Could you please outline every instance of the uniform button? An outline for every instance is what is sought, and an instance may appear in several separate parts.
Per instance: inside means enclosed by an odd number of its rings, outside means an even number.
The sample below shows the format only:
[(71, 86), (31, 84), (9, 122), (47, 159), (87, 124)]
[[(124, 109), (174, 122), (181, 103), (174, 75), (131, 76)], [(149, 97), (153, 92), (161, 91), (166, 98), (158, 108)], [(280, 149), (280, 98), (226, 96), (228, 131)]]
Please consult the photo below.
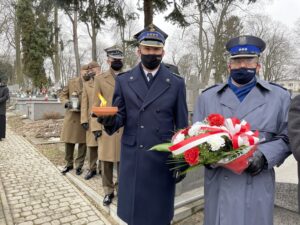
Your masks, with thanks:
[(138, 147), (142, 148), (145, 146), (141, 145)]
[(139, 127), (143, 129), (145, 127), (142, 125)]
[(161, 111), (158, 109), (157, 108), (156, 113), (159, 113)]
[(141, 111), (145, 111), (144, 107), (143, 109), (142, 107)]
[(228, 180), (230, 178), (228, 176), (224, 176), (224, 180)]

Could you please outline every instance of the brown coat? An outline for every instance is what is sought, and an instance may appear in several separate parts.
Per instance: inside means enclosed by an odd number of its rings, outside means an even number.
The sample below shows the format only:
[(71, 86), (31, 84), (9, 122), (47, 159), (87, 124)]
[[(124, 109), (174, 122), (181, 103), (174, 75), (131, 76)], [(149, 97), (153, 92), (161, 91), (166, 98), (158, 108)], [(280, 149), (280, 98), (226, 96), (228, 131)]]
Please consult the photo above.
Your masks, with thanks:
[[(113, 162), (119, 162), (120, 160), (120, 143), (123, 130), (123, 128), (119, 130), (111, 136), (109, 136), (102, 128), (103, 132), (101, 137), (100, 146), (98, 149), (98, 156), (99, 160)], [(115, 84), (115, 80), (112, 74), (113, 72), (110, 70), (102, 74), (95, 77), (94, 100), (93, 106), (98, 106), (100, 105), (100, 101), (98, 97), (98, 93), (102, 93), (101, 94), (107, 101), (107, 106), (111, 106), (112, 105), (112, 101), (114, 90)], [(92, 126), (92, 130), (96, 130), (98, 128)]]
[(97, 129), (95, 130), (101, 130), (101, 125), (97, 122), (96, 118), (91, 117), (91, 110), (93, 102), (94, 81), (93, 79), (92, 79), (84, 83), (83, 88), (82, 98), (81, 109), (81, 124), (83, 123), (87, 123), (89, 124), (89, 128), (86, 132), (86, 138), (87, 146), (90, 147), (94, 147), (98, 146), (99, 139), (98, 138), (98, 143), (95, 139), (95, 137), (91, 129), (93, 127)]
[[(65, 115), (64, 117), (63, 126), (61, 134), (61, 141), (68, 143), (86, 143), (85, 132), (80, 123), (80, 112), (75, 112), (68, 109), (66, 109)], [(79, 102), (81, 101), (82, 93), (82, 89), (83, 85), (82, 81), (80, 77), (75, 77), (77, 78), (70, 79), (68, 82), (67, 87), (66, 85), (60, 95), (60, 100), (64, 106), (66, 104), (65, 103), (69, 101), (71, 95), (75, 90), (79, 95)]]

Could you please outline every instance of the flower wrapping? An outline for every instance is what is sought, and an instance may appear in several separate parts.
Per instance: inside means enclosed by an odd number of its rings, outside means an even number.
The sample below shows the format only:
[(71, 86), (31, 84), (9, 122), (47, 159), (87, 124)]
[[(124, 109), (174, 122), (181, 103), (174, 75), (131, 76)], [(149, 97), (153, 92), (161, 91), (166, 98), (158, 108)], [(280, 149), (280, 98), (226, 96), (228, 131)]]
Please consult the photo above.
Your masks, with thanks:
[(174, 134), (170, 143), (164, 143), (152, 147), (151, 150), (164, 151), (172, 152), (172, 158), (169, 163), (177, 165), (172, 169), (177, 169), (190, 167), (181, 172), (187, 172), (194, 168), (204, 165), (210, 165), (214, 167), (221, 166), (228, 169), (237, 174), (241, 174), (248, 166), (248, 160), (254, 153), (259, 140), (259, 135), (258, 131), (253, 132), (250, 128), (250, 124), (243, 120), (241, 121), (236, 118), (225, 118), (219, 114), (210, 114), (203, 122), (197, 122), (191, 126), (178, 131)]

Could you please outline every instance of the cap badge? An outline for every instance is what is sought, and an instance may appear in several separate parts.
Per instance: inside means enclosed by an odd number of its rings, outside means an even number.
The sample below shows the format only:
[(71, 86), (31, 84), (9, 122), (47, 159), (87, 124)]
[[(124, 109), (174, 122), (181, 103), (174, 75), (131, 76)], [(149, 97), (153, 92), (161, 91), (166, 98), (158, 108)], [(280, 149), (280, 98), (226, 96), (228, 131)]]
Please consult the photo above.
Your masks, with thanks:
[(239, 44), (241, 45), (245, 45), (247, 42), (247, 38), (245, 36), (241, 36), (240, 38), (239, 36)]

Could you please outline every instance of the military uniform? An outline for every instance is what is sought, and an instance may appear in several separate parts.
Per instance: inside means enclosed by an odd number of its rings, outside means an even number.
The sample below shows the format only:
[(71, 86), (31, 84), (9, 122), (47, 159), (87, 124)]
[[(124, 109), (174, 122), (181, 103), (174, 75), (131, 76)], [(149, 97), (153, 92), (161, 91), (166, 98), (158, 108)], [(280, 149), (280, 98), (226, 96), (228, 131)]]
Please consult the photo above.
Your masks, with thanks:
[[(183, 78), (175, 75), (166, 68), (163, 63), (159, 63), (156, 68), (158, 70), (153, 78), (146, 79), (144, 72), (144, 62), (142, 58), (142, 62), (131, 70), (116, 77), (115, 82), (115, 90), (113, 100), (113, 105), (118, 106), (119, 110), (111, 125), (102, 121), (108, 134), (116, 132), (119, 128), (124, 126), (124, 130), (121, 141), (121, 150), (120, 169), (117, 212), (119, 217), (130, 225), (168, 225), (173, 218), (174, 212), (175, 180), (168, 164), (169, 154), (155, 151), (148, 151), (151, 147), (157, 144), (165, 142), (170, 140), (175, 130), (188, 126), (187, 125), (188, 114), (186, 101), (185, 86)], [(149, 26), (136, 36), (140, 45), (146, 45), (156, 47), (163, 47), (166, 35), (154, 26)], [(158, 54), (156, 58), (162, 58)]]
[[(273, 219), (274, 200), (275, 186), (275, 176), (273, 167), (281, 165), (290, 152), (288, 145), (287, 130), (288, 109), (290, 102), (290, 96), (288, 92), (281, 87), (255, 77), (249, 83), (254, 85), (248, 91), (246, 96), (238, 95), (239, 92), (232, 89), (230, 83), (233, 78), (232, 73), (227, 83), (214, 86), (203, 92), (198, 98), (195, 105), (193, 122), (201, 121), (211, 113), (220, 113), (226, 118), (233, 117), (250, 122), (252, 130), (258, 130), (263, 143), (259, 144), (253, 157), (249, 162), (249, 166), (242, 174), (238, 175), (225, 168), (220, 167), (213, 169), (205, 169), (204, 193), (205, 198), (204, 221), (204, 225), (230, 225), (234, 224), (245, 225), (273, 225)], [(228, 50), (234, 58), (231, 59), (244, 59), (248, 57), (257, 57), (262, 49), (260, 44), (262, 40), (251, 36), (242, 37), (229, 41)], [(250, 170), (252, 159), (258, 159), (264, 163), (258, 166), (255, 173)]]
[[(76, 143), (78, 143), (78, 154), (75, 163), (77, 168), (82, 168), (84, 161), (86, 153), (86, 146), (85, 131), (80, 124), (80, 116), (81, 112), (73, 111), (66, 109), (61, 136), (61, 141), (65, 142), (65, 159), (67, 162), (67, 167), (73, 167), (73, 162), (74, 148)], [(71, 94), (74, 92), (78, 93), (79, 97), (79, 102), (81, 102), (81, 98), (83, 83), (82, 79), (79, 77), (77, 77), (69, 80), (67, 85), (61, 93), (60, 97), (60, 101), (65, 105), (70, 101)]]
[(98, 156), (97, 152), (100, 139), (95, 140), (95, 137), (92, 131), (92, 127), (99, 127), (98, 131), (99, 130), (101, 129), (100, 125), (97, 123), (96, 118), (91, 117), (91, 112), (93, 101), (94, 82), (94, 78), (91, 78), (91, 79), (85, 82), (83, 88), (82, 98), (81, 111), (81, 124), (86, 123), (88, 123), (88, 129), (85, 134), (86, 139), (86, 143), (88, 147), (88, 151), (89, 169), (91, 171), (96, 172), (97, 166), (97, 162)]
[[(120, 129), (110, 136), (103, 130), (101, 138), (100, 145), (98, 149), (98, 157), (102, 164), (102, 181), (105, 194), (103, 205), (110, 205), (111, 201), (114, 196), (113, 169), (114, 163), (117, 163), (117, 170), (118, 172), (120, 157), (120, 145), (121, 137), (123, 132), (123, 128)], [(94, 102), (93, 106), (99, 106), (101, 102), (98, 96), (99, 93), (105, 98), (107, 102), (107, 106), (111, 106), (115, 85), (115, 79), (117, 71), (113, 70), (114, 66), (114, 62), (118, 61), (117, 62), (117, 66), (120, 62), (122, 66), (123, 54), (121, 50), (115, 46), (106, 49), (105, 50), (109, 59), (112, 60), (111, 64), (111, 68), (107, 71), (99, 76), (95, 76)], [(117, 68), (119, 73), (121, 72), (121, 68)], [(97, 128), (93, 128), (94, 132)]]

